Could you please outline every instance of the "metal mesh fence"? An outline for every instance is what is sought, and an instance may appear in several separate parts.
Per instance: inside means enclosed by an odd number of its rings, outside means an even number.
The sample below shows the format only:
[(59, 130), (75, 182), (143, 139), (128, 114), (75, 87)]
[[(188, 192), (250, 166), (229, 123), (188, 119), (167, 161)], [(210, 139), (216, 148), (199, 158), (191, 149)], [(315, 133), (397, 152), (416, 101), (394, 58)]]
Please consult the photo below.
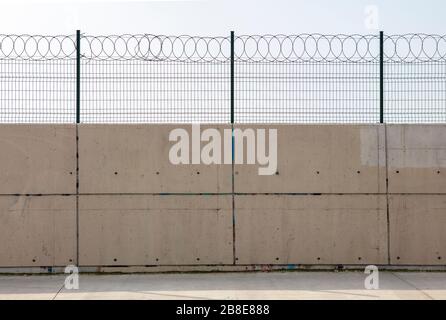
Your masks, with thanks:
[(220, 49), (228, 38), (216, 38), (172, 37), (149, 35), (129, 35), (102, 37), (85, 36), (81, 45), (83, 56), (81, 70), (81, 96), (82, 108), (81, 121), (88, 123), (112, 122), (121, 123), (142, 123), (209, 122), (221, 123), (228, 122), (230, 118), (229, 98), (230, 94), (230, 79), (229, 60)]
[(75, 100), (76, 72), (76, 49), (74, 36), (56, 36), (52, 37), (36, 36), (0, 35), (0, 123), (71, 123), (75, 121), (76, 109)]
[(320, 122), (337, 123), (356, 123), (379, 122), (379, 36), (353, 36), (297, 35), (295, 36), (248, 36), (238, 37), (235, 42), (236, 60), (235, 118), (237, 122), (316, 123)]
[(385, 36), (384, 43), (385, 64), (384, 69), (384, 92), (385, 110), (384, 114), (385, 122), (394, 123), (446, 123), (446, 36), (426, 35)]
[[(233, 117), (235, 123), (378, 123), (382, 115), (385, 123), (446, 123), (446, 36), (426, 35), (379, 36), (375, 35), (322, 35), (318, 34), (217, 37), (143, 35), (102, 36), (80, 35), (79, 40), (74, 36), (48, 36), (0, 35), (0, 123), (75, 123), (78, 115), (81, 123), (229, 123)], [(380, 59), (385, 63), (380, 68)]]

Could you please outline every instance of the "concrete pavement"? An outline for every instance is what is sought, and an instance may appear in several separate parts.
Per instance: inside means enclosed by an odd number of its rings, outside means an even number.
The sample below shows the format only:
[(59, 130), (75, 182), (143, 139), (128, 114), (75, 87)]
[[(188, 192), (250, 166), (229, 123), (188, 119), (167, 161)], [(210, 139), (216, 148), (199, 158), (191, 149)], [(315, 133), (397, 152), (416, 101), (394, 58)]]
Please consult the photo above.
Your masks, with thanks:
[(80, 274), (79, 279), (79, 290), (68, 290), (64, 288), (65, 275), (34, 275), (30, 276), (4, 275), (0, 276), (0, 299), (446, 299), (446, 272), (397, 272), (383, 271), (379, 273), (379, 290), (367, 290), (364, 286), (364, 281), (367, 275), (361, 272), (303, 272), (217, 273), (161, 274), (114, 274), (110, 275), (88, 274)]

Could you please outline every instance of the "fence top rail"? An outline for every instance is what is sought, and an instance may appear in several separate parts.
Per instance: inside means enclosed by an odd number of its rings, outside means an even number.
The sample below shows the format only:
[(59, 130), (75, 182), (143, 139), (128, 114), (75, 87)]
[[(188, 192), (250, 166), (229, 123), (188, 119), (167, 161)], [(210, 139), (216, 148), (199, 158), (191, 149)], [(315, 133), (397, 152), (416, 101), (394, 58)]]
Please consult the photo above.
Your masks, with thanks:
[[(299, 34), (293, 35), (275, 34), (277, 35), (236, 35), (234, 43), (235, 62), (289, 62), (293, 63), (306, 62), (379, 62), (380, 48), (380, 34), (361, 35), (357, 34)], [(152, 62), (229, 62), (231, 54), (231, 36), (218, 36), (214, 37), (181, 35), (175, 36), (147, 34), (99, 35), (81, 34), (80, 48), (82, 58), (88, 60), (138, 60)], [(56, 35), (0, 34), (0, 60), (39, 60), (76, 59), (76, 35)], [(446, 35), (415, 34), (384, 35), (384, 58), (386, 62), (408, 63), (415, 62), (446, 62)]]

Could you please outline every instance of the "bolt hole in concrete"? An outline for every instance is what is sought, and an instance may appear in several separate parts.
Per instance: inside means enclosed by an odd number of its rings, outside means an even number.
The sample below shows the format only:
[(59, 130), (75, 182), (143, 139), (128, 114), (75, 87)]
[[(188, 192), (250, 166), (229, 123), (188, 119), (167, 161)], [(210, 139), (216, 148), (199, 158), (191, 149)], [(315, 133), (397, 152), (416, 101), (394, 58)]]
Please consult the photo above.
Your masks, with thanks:
[(200, 258), (196, 258), (197, 261), (200, 261)]
[(32, 259), (32, 262), (36, 262), (36, 260), (34, 259)]
[(438, 259), (439, 260), (441, 260), (443, 258), (439, 256)]
[(117, 173), (119, 172), (114, 172), (115, 175), (119, 174)]
[(316, 170), (316, 174), (319, 174), (321, 172), (317, 171)]
[(437, 174), (440, 174), (440, 171), (437, 171)]
[(156, 172), (156, 175), (159, 175), (159, 172)]
[(359, 257), (358, 256), (358, 260), (361, 260), (363, 258)]
[(397, 256), (397, 260), (400, 260), (400, 258), (401, 257)]
[(199, 173), (201, 172), (197, 172), (197, 175), (201, 174)]
[(360, 171), (357, 171), (358, 174), (360, 174)]
[(69, 172), (70, 175), (74, 174), (72, 173), (74, 172)]
[(115, 263), (117, 260), (116, 258), (113, 259)]
[(279, 259), (278, 257), (275, 258), (277, 262)]
[(279, 175), (279, 172), (278, 171), (274, 174)]
[(396, 172), (397, 173), (399, 173), (398, 169)]
[(321, 258), (319, 257), (317, 257), (318, 262)]

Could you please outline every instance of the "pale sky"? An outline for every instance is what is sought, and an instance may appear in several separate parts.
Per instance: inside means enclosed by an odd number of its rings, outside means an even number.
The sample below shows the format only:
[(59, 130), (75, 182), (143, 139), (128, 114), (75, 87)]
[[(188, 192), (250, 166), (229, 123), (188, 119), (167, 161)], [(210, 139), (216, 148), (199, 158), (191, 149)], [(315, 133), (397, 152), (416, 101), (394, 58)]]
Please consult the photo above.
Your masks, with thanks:
[(144, 0), (116, 0), (112, 1), (102, 0), (2, 0), (0, 6), (0, 34), (72, 34), (78, 28), (89, 34), (104, 34), (143, 33), (174, 35), (182, 34), (197, 35), (227, 35), (231, 29), (238, 34), (279, 34), (322, 33), (356, 33), (361, 34), (374, 33), (378, 30), (366, 28), (365, 21), (367, 19), (366, 8), (371, 5), (377, 7), (379, 20), (378, 28), (384, 30), (387, 34), (414, 33), (431, 33), (444, 34), (446, 30), (444, 15), (446, 4), (444, 0), (319, 0), (304, 1), (300, 0), (211, 0), (183, 1), (163, 0), (152, 1)]

